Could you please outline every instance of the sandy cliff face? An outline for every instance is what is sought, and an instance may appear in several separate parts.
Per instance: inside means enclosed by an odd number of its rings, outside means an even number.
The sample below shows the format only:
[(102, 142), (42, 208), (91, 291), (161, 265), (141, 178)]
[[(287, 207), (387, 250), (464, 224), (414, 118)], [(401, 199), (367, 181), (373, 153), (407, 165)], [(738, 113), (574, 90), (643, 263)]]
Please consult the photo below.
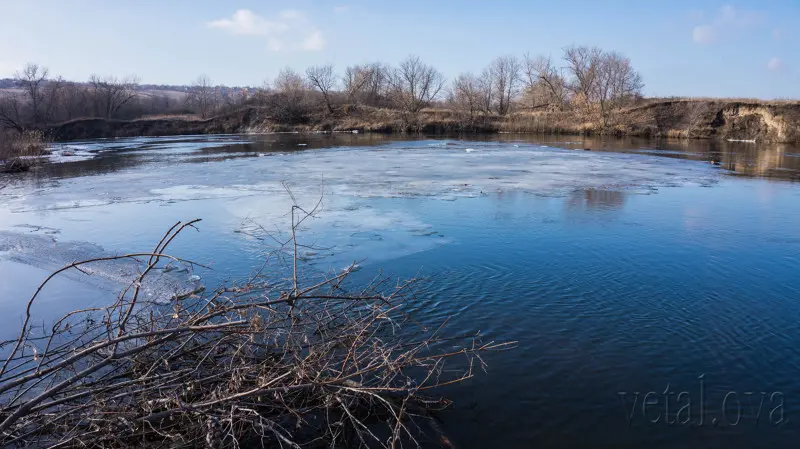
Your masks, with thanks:
[(708, 100), (679, 100), (659, 102), (622, 111), (618, 119), (618, 129), (622, 134), (691, 138), (712, 138), (782, 142), (800, 142), (800, 103), (768, 103)]
[(777, 106), (745, 104), (729, 104), (721, 110), (722, 123), (719, 129), (721, 133), (732, 138), (739, 137), (745, 139), (767, 140), (779, 142), (798, 141), (798, 118), (800, 118), (800, 112), (795, 108)]

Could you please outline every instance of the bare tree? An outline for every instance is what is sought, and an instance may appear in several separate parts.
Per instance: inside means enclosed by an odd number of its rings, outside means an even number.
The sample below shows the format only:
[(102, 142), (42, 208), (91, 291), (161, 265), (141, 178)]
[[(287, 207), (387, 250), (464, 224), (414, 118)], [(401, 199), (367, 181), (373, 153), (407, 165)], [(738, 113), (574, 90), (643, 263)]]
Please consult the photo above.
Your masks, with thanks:
[(342, 79), (343, 83), (344, 91), (347, 95), (348, 101), (352, 103), (358, 103), (361, 97), (371, 81), (372, 75), (371, 67), (369, 66), (354, 65), (346, 68)]
[(497, 101), (497, 114), (504, 115), (510, 111), (511, 102), (517, 94), (517, 90), (520, 79), (521, 65), (517, 58), (510, 56), (503, 56), (495, 60), (491, 66), (491, 71), (493, 78), (493, 84)]
[(322, 94), (324, 101), (328, 110), (331, 114), (334, 112), (331, 99), (331, 94), (337, 83), (337, 80), (334, 71), (333, 65), (327, 64), (329, 65), (324, 65), (311, 67), (306, 70), (306, 76), (310, 84)]
[(445, 80), (442, 74), (432, 67), (422, 62), (419, 57), (410, 56), (400, 64), (391, 77), (392, 99), (397, 107), (409, 113), (415, 114), (428, 105), (437, 97), (444, 86)]
[(85, 84), (70, 82), (65, 84), (61, 91), (59, 111), (60, 120), (65, 121), (81, 117), (87, 117), (93, 115), (92, 92)]
[(255, 98), (258, 93), (258, 89), (238, 88), (229, 88), (222, 86), (217, 89), (217, 111), (224, 113), (229, 113), (246, 104), (250, 100)]
[(12, 91), (0, 93), (0, 124), (4, 128), (12, 129), (18, 132), (22, 132), (25, 130), (24, 115), (24, 103), (22, 95)]
[(15, 74), (16, 81), (24, 91), (28, 99), (31, 108), (32, 120), (36, 123), (41, 123), (43, 120), (41, 108), (43, 100), (42, 93), (42, 88), (47, 79), (49, 73), (48, 69), (33, 63), (28, 63), (23, 69)]
[(361, 102), (373, 106), (379, 105), (389, 89), (390, 79), (392, 74), (390, 68), (378, 62), (368, 64), (351, 66), (346, 69), (343, 79), (344, 89), (350, 102), (357, 103)]
[(564, 59), (567, 65), (567, 69), (572, 78), (569, 88), (585, 105), (588, 111), (591, 112), (592, 104), (596, 102), (596, 97), (599, 74), (602, 61), (603, 54), (602, 50), (596, 47), (576, 46), (571, 46), (564, 49)]
[(187, 97), (187, 101), (200, 115), (204, 119), (210, 116), (216, 110), (218, 103), (217, 89), (213, 84), (210, 78), (206, 75), (200, 75), (191, 88)]
[(480, 83), (480, 80), (471, 74), (462, 74), (453, 81), (449, 100), (455, 110), (466, 115), (470, 124), (474, 121), (475, 115), (481, 110), (481, 106), (483, 99), (483, 94)]
[(380, 62), (376, 62), (369, 65), (369, 80), (367, 85), (366, 98), (367, 104), (374, 106), (380, 106), (382, 99), (386, 97), (391, 86), (392, 71), (390, 67)]
[[(0, 91), (0, 127), (22, 131), (29, 128), (40, 128), (56, 123), (83, 117), (97, 117), (129, 119), (155, 113), (172, 113), (185, 111), (185, 102), (171, 101), (166, 95), (156, 93), (144, 93), (138, 90), (137, 79), (133, 76), (120, 79), (113, 76), (101, 77), (94, 74), (87, 83), (69, 82), (59, 77), (50, 77), (47, 69), (35, 64), (29, 64), (17, 73), (12, 85), (16, 88)], [(211, 93), (213, 88), (207, 78), (196, 86), (188, 90), (190, 96), (199, 94), (198, 108), (205, 117), (213, 110), (217, 100)], [(170, 86), (154, 86), (155, 89), (170, 89)]]
[(280, 72), (272, 84), (275, 93), (270, 94), (268, 90), (265, 91), (265, 97), (275, 116), (279, 121), (290, 122), (297, 122), (305, 120), (308, 112), (308, 93), (310, 86), (304, 77), (288, 67), (280, 71)]
[(631, 64), (630, 59), (616, 52), (605, 53), (603, 69), (603, 76), (608, 77), (608, 82), (610, 86), (610, 92), (611, 106), (616, 108), (624, 106), (641, 96), (641, 92), (644, 86), (640, 74), (634, 70)]
[[(377, 62), (347, 67), (342, 77), (337, 77), (332, 65), (314, 66), (299, 74), (291, 69), (283, 69), (273, 84), (259, 90), (213, 86), (207, 76), (201, 76), (189, 90), (187, 102), (171, 100), (165, 95), (144, 93), (135, 77), (122, 78), (92, 76), (88, 83), (70, 83), (58, 78), (49, 78), (47, 69), (35, 64), (29, 64), (16, 74), (13, 86), (20, 88), (0, 93), (0, 126), (21, 130), (86, 116), (127, 119), (154, 113), (185, 112), (187, 104), (204, 118), (222, 110), (229, 111), (246, 104), (257, 104), (272, 108), (273, 118), (289, 122), (308, 121), (313, 100), (323, 102), (328, 112), (333, 114), (337, 100), (379, 107), (392, 107), (414, 115), (437, 99), (446, 83), (441, 73), (412, 55), (395, 68)], [(607, 52), (595, 47), (571, 46), (564, 49), (564, 68), (548, 57), (526, 55), (524, 60), (509, 56), (498, 57), (479, 76), (467, 75), (454, 80), (448, 99), (455, 108), (473, 118), (478, 111), (505, 115), (511, 112), (523, 87), (521, 100), (533, 108), (547, 107), (551, 110), (562, 110), (567, 106), (586, 112), (585, 117), (605, 127), (609, 125), (614, 111), (640, 98), (643, 84), (641, 77), (633, 68), (629, 59), (616, 52)], [(147, 86), (147, 92), (171, 88), (167, 86)]]
[(602, 53), (595, 88), (595, 100), (598, 104), (602, 123), (604, 128), (608, 126), (613, 112), (628, 103), (640, 94), (643, 86), (640, 75), (632, 67), (629, 59), (616, 52)]
[(546, 100), (552, 109), (561, 110), (567, 102), (569, 93), (566, 80), (561, 71), (552, 62), (550, 57), (538, 56), (535, 59), (526, 54), (524, 68), (526, 87), (530, 95), (533, 102), (531, 107), (536, 107), (536, 92), (544, 92)]
[(640, 75), (632, 67), (629, 59), (616, 52), (605, 52), (595, 47), (579, 47), (573, 46), (565, 49), (564, 59), (567, 63), (569, 71), (573, 78), (569, 85), (574, 94), (584, 103), (587, 111), (590, 115), (594, 113), (598, 114), (604, 128), (609, 125), (613, 111), (623, 106), (640, 95), (643, 85)]
[(274, 93), (273, 84), (269, 79), (265, 79), (260, 86), (255, 88), (254, 96), (254, 101), (264, 107), (269, 102), (270, 96)]
[(63, 79), (63, 78), (59, 76), (54, 79), (48, 80), (41, 89), (42, 93), (41, 116), (44, 123), (48, 123), (54, 121), (60, 120), (59, 111), (62, 105), (62, 91), (67, 83)]
[(92, 89), (96, 107), (96, 113), (107, 119), (113, 118), (123, 106), (135, 98), (137, 94), (138, 77), (132, 75), (118, 80), (115, 76), (101, 77), (97, 75), (92, 75), (88, 81)]
[(305, 79), (299, 74), (292, 69), (287, 67), (281, 70), (272, 84), (273, 88), (278, 92), (295, 96), (299, 95), (303, 95), (310, 89)]
[(494, 99), (493, 94), (493, 77), (490, 68), (485, 68), (477, 80), (480, 94), (481, 102), (480, 101), (481, 109), (486, 113), (491, 113)]

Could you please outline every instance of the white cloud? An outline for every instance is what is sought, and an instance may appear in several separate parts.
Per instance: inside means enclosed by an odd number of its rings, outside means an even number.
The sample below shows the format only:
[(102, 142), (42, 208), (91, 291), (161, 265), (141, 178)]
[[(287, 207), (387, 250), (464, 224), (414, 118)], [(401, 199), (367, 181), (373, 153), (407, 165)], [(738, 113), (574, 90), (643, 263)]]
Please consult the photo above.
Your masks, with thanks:
[(348, 5), (340, 5), (333, 8), (334, 12), (338, 14), (342, 14), (350, 11), (350, 6)]
[(285, 10), (279, 13), (279, 18), (286, 20), (303, 20), (306, 18), (302, 12), (295, 10)]
[(266, 18), (246, 9), (236, 11), (231, 17), (212, 21), (206, 24), (209, 28), (222, 30), (234, 35), (247, 36), (260, 36), (265, 38), (267, 47), (271, 51), (276, 52), (301, 50), (302, 51), (319, 51), (325, 48), (326, 42), (321, 31), (310, 22), (303, 12), (295, 10), (285, 10), (280, 12), (273, 18)]
[(301, 49), (308, 51), (320, 51), (324, 49), (326, 43), (322, 34), (320, 31), (315, 31), (302, 42)]
[(249, 10), (238, 10), (229, 18), (216, 20), (208, 23), (209, 28), (215, 28), (224, 30), (237, 35), (267, 35), (271, 33), (279, 33), (283, 31), (281, 24), (269, 21), (257, 15)]
[(692, 33), (693, 41), (697, 43), (704, 44), (709, 44), (714, 42), (716, 38), (716, 34), (714, 28), (710, 25), (702, 25), (694, 28)]
[(738, 10), (732, 6), (726, 5), (721, 8), (710, 22), (696, 26), (692, 31), (692, 38), (694, 42), (703, 45), (711, 44), (722, 40), (729, 39), (742, 30), (746, 29), (759, 24), (764, 21), (764, 15), (756, 11), (748, 11)]
[(767, 68), (771, 71), (777, 72), (781, 72), (786, 70), (786, 67), (783, 61), (779, 58), (775, 57), (770, 60), (767, 64)]

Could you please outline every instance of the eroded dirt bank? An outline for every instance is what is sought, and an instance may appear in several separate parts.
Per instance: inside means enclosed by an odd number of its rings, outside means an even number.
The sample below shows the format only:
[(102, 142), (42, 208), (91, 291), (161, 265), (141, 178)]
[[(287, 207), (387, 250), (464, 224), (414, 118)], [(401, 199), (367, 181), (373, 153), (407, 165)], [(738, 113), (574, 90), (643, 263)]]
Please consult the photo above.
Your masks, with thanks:
[(253, 107), (204, 120), (165, 118), (125, 121), (98, 119), (75, 120), (51, 127), (46, 130), (52, 139), (59, 141), (100, 138), (202, 134), (330, 131), (456, 133), (535, 132), (597, 135), (604, 133), (625, 136), (694, 138), (707, 139), (711, 138), (766, 141), (787, 143), (800, 142), (800, 102), (770, 103), (753, 101), (701, 100), (674, 100), (670, 101), (652, 101), (646, 104), (617, 111), (611, 115), (608, 126), (604, 129), (596, 123), (571, 112), (522, 112), (503, 117), (478, 115), (471, 118), (465, 113), (444, 109), (426, 109), (412, 119), (395, 110), (372, 108), (344, 108), (334, 114), (314, 114), (292, 123), (281, 122), (268, 115), (263, 108)]

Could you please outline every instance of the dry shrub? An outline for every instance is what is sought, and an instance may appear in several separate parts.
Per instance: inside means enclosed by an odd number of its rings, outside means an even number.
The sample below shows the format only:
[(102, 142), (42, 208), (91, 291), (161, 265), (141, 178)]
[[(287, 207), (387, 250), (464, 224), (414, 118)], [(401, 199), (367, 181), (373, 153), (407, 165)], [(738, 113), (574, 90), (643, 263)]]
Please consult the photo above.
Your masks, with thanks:
[(48, 153), (47, 146), (47, 142), (43, 133), (37, 130), (20, 132), (5, 130), (0, 130), (0, 172), (11, 173), (27, 171), (38, 162), (39, 158)]
[(168, 120), (191, 121), (199, 121), (204, 120), (202, 117), (196, 114), (156, 114), (152, 115), (146, 115), (134, 120), (142, 121), (155, 120)]
[[(20, 336), (0, 346), (9, 357), (0, 370), (0, 444), (4, 447), (269, 447), (399, 447), (405, 443), (416, 446), (425, 432), (446, 443), (430, 413), (449, 404), (445, 399), (432, 395), (437, 387), (470, 378), (474, 368), (483, 368), (480, 352), (507, 348), (506, 344), (480, 343), (477, 336), (446, 339), (440, 335), (440, 328), (426, 328), (404, 313), (404, 305), (412, 299), (416, 280), (397, 282), (380, 276), (365, 285), (355, 286), (348, 279), (356, 266), (305, 283), (298, 275), (296, 230), (309, 215), (296, 205), (292, 208), (292, 233), (271, 256), (266, 267), (285, 269), (286, 279), (279, 280), (263, 271), (246, 282), (172, 299), (169, 304), (154, 303), (140, 288), (144, 279), (177, 264), (191, 266), (191, 262), (166, 255), (167, 248), (180, 232), (195, 225), (198, 220), (173, 226), (152, 252), (76, 262), (51, 275), (29, 301)], [(91, 264), (122, 258), (138, 261), (142, 272), (110, 306), (73, 311), (45, 329), (35, 328), (32, 313), (39, 293), (56, 274), (74, 269), (88, 274)], [(458, 357), (460, 368), (453, 370), (450, 363)]]

